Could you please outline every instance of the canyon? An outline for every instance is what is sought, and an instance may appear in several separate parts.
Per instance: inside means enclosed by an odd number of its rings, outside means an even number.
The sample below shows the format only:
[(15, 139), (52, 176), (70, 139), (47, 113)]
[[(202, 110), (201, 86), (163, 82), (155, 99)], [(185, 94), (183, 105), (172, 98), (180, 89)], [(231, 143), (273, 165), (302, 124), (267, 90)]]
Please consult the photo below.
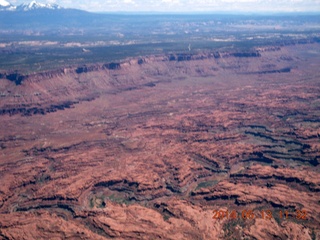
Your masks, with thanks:
[[(42, 72), (26, 73), (4, 71), (0, 72), (0, 238), (5, 239), (265, 239), (320, 239), (320, 167), (320, 74), (319, 70), (320, 42), (292, 43), (294, 44), (256, 47), (249, 50), (207, 51), (160, 54), (126, 58), (120, 61), (72, 66)], [(240, 215), (235, 219), (214, 218), (214, 210), (235, 211)], [(240, 213), (251, 210), (255, 213), (255, 217), (243, 219)], [(263, 210), (272, 212), (272, 219), (265, 219), (259, 215)], [(280, 211), (289, 213), (285, 219), (279, 216)], [(304, 211), (305, 219), (297, 216), (299, 211)]]

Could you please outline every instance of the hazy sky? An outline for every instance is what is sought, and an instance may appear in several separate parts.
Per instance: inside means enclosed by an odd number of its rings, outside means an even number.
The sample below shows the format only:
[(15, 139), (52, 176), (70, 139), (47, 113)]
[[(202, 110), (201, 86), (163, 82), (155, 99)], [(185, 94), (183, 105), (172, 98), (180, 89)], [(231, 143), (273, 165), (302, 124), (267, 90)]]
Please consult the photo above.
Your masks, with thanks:
[[(320, 0), (80, 0), (76, 1), (70, 0), (37, 0), (41, 3), (55, 3), (60, 5), (63, 7), (84, 9), (90, 11), (100, 11), (98, 12), (107, 11), (167, 11), (176, 12), (185, 11), (189, 12), (198, 11), (230, 11), (253, 12), (257, 11), (262, 12), (268, 11), (277, 12), (281, 11), (290, 12), (316, 11), (320, 12)], [(24, 0), (6, 0), (15, 5), (32, 1)]]

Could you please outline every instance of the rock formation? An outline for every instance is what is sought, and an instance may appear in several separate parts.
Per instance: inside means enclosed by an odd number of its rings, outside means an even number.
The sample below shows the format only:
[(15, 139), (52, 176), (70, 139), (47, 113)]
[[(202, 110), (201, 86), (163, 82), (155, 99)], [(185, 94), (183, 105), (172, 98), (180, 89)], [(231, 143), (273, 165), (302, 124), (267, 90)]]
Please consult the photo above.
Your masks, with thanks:
[[(319, 56), (308, 50), (315, 49), (319, 52), (319, 43), (254, 49), (250, 52), (205, 52), (193, 55), (187, 54), (173, 54), (126, 59), (120, 62), (81, 66), (25, 75), (17, 73), (2, 73), (0, 81), (0, 118), (0, 239), (108, 239), (286, 239), (318, 239), (320, 222), (319, 139), (320, 135), (319, 82), (318, 68)], [(214, 218), (214, 210), (237, 212), (237, 218)], [(269, 211), (273, 214), (271, 219), (262, 218), (261, 211)], [(251, 217), (245, 213), (252, 210), (255, 217)]]

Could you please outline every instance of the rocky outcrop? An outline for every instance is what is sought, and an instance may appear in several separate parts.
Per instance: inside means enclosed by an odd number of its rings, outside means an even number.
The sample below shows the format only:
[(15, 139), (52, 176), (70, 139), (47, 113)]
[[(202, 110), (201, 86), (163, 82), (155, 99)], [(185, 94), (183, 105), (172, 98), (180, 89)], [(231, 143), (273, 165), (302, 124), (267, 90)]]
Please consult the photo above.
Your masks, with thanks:
[(239, 53), (235, 53), (231, 54), (235, 57), (239, 57), (241, 58), (245, 57), (243, 58), (254, 57), (261, 57), (261, 54), (258, 52), (237, 52)]
[(37, 114), (41, 114), (43, 115), (49, 113), (55, 112), (59, 110), (64, 110), (68, 108), (70, 108), (75, 104), (79, 102), (66, 102), (56, 105), (50, 105), (50, 106), (45, 108), (29, 107), (23, 107), (17, 106), (15, 109), (14, 107), (8, 108), (4, 108), (0, 109), (0, 115), (4, 115), (8, 114), (11, 116), (16, 114), (20, 114), (23, 116), (29, 116)]
[(262, 71), (252, 72), (249, 74), (266, 74), (281, 73), (286, 73), (291, 72), (291, 67), (285, 67), (287, 68), (277, 69)]
[[(194, 55), (185, 54), (180, 62), (177, 54), (173, 54), (132, 58), (104, 67), (104, 63), (30, 74), (18, 85), (5, 79), (0, 80), (0, 107), (2, 111), (0, 129), (0, 238), (7, 239), (39, 238), (76, 239), (236, 239), (245, 238), (282, 239), (308, 239), (318, 236), (319, 216), (319, 135), (319, 97), (318, 66), (314, 63), (318, 56), (303, 58), (310, 46), (293, 46), (267, 51), (257, 50), (261, 56), (235, 57), (233, 53), (211, 52)], [(237, 212), (237, 219), (214, 218), (215, 210)], [(285, 73), (261, 74), (260, 71), (271, 71), (291, 67), (290, 71)], [(243, 220), (241, 212), (251, 210), (256, 218)], [(271, 210), (273, 218), (262, 219), (261, 210)], [(304, 210), (308, 219), (296, 219), (297, 212)], [(288, 218), (280, 217), (280, 212), (288, 211)]]
[[(104, 64), (103, 67), (104, 68), (111, 70), (121, 69), (119, 68), (121, 68), (121, 64), (120, 63), (116, 63), (112, 62), (113, 63)], [(138, 62), (139, 64), (139, 60), (140, 60), (139, 58)]]

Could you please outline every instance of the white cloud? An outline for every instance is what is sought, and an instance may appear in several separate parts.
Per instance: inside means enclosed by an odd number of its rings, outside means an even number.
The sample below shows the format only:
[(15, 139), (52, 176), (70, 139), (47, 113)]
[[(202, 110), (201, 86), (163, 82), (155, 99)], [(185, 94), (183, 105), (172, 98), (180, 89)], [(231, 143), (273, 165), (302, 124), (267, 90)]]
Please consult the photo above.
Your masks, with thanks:
[(124, 0), (123, 2), (126, 4), (134, 4), (136, 3), (132, 0)]
[[(80, 8), (91, 11), (167, 11), (184, 11), (188, 12), (197, 11), (224, 11), (228, 10), (235, 11), (247, 11), (251, 12), (272, 11), (316, 11), (320, 12), (320, 0), (93, 0), (89, 1), (85, 0), (79, 0), (75, 1), (71, 0), (36, 0), (42, 3), (56, 3), (64, 7)], [(16, 4), (21, 4), (32, 0), (7, 0), (10, 2)]]
[(257, 3), (261, 1), (259, 0), (220, 0), (221, 2), (228, 3)]
[(178, 0), (162, 0), (163, 3), (176, 4), (181, 2)]

